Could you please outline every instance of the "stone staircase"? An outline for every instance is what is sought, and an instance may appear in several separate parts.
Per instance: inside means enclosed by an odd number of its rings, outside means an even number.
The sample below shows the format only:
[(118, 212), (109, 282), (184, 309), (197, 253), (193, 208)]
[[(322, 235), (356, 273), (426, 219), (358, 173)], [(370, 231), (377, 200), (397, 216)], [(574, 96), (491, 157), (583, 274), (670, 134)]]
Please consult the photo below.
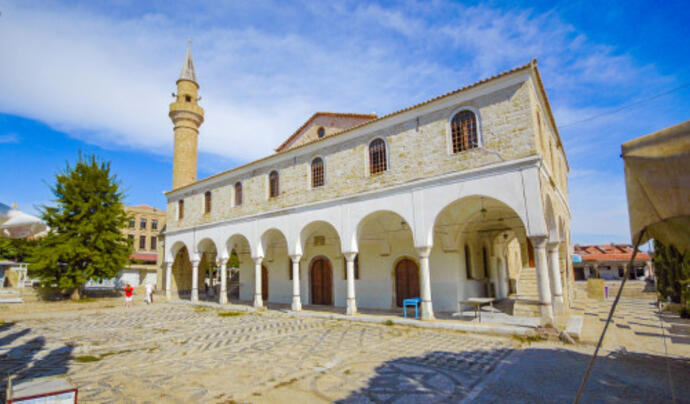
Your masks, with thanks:
[(512, 297), (516, 300), (513, 310), (513, 316), (534, 317), (539, 317), (540, 313), (538, 303), (538, 294), (536, 270), (535, 268), (525, 267), (520, 272), (517, 283), (517, 293)]

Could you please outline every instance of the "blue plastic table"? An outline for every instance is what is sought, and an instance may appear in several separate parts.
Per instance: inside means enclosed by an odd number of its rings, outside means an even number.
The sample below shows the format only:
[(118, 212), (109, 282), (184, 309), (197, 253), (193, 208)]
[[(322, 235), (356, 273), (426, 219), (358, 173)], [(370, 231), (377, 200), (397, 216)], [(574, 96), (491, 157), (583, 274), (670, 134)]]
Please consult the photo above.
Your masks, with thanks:
[(403, 300), (403, 305), (404, 317), (407, 317), (407, 306), (414, 306), (415, 310), (415, 318), (419, 318), (418, 311), (418, 307), (422, 300), (421, 298), (409, 298)]

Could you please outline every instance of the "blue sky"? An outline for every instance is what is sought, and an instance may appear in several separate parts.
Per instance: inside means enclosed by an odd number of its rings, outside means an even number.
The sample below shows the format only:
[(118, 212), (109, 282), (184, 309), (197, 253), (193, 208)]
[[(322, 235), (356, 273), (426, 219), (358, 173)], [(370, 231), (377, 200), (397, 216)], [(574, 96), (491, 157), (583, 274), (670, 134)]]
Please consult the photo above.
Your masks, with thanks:
[(372, 112), (382, 115), (537, 59), (572, 169), (569, 179), (574, 242), (629, 242), (622, 163), (619, 157), (621, 142), (690, 119), (690, 55), (687, 1), (615, 2), (538, 1), (484, 2), (414, 1), (392, 2), (253, 1), (249, 2), (95, 1), (0, 1), (0, 162), (0, 202), (17, 204), (29, 213), (52, 198), (48, 185), (68, 161), (74, 161), (80, 150), (110, 161), (126, 192), (127, 203), (166, 207), (163, 192), (171, 187), (172, 126), (166, 114), (188, 39), (193, 38), (193, 51), (206, 119), (200, 134), (200, 178), (269, 154), (315, 111)]

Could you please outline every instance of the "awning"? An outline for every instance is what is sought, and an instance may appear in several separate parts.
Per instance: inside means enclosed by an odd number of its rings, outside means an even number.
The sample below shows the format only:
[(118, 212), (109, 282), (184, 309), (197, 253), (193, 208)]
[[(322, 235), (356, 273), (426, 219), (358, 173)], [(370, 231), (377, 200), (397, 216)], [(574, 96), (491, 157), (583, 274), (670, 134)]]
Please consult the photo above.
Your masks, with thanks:
[(690, 120), (682, 123), (622, 144), (622, 156), (624, 160), (630, 227), (633, 242), (637, 241), (642, 231), (646, 229), (640, 244), (652, 238), (666, 245), (673, 245), (681, 251), (687, 250), (690, 246)]

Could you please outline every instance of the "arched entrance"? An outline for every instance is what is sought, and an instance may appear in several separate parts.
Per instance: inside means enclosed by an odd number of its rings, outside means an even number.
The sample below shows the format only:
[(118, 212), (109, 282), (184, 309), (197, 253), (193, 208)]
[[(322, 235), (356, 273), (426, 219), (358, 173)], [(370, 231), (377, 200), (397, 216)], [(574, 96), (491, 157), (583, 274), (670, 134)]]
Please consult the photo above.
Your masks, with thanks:
[(310, 283), (312, 304), (327, 305), (333, 305), (333, 279), (331, 262), (325, 257), (317, 257), (312, 261), (310, 271)]
[(262, 300), (264, 301), (268, 301), (269, 289), (269, 285), (268, 272), (266, 266), (262, 265), (261, 285), (262, 295)]
[(402, 307), (404, 299), (420, 297), (419, 269), (418, 268), (417, 263), (410, 259), (404, 259), (399, 261), (395, 268), (396, 301), (397, 307)]

